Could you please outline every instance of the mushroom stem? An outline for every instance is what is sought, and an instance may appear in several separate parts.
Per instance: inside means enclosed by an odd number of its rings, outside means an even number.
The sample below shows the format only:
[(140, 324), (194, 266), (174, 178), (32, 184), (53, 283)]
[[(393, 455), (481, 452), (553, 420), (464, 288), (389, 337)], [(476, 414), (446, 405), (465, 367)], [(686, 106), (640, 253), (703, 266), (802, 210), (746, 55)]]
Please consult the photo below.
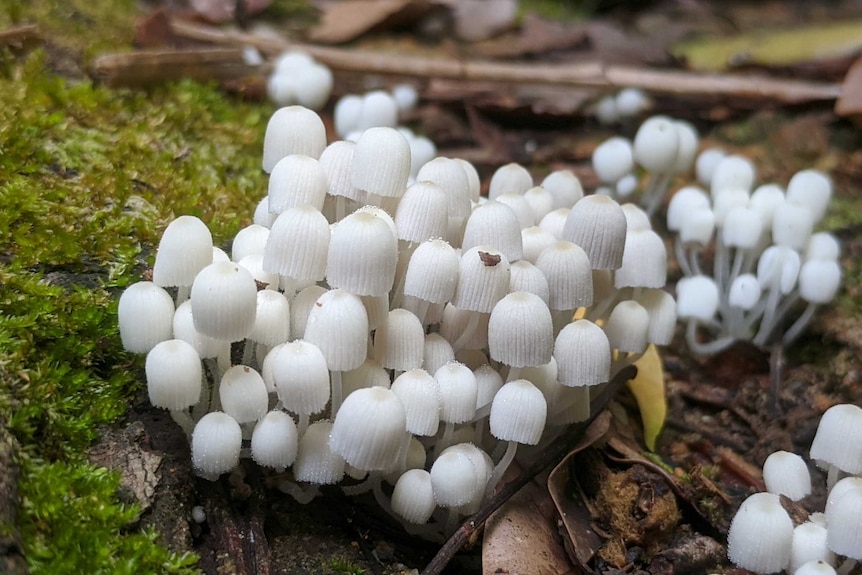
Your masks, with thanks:
[(486, 493), (490, 496), (494, 493), (497, 484), (513, 460), (517, 451), (518, 443), (515, 441), (509, 441), (505, 452), (500, 460), (495, 467), (491, 477), (488, 482)]
[(187, 437), (190, 437), (194, 429), (195, 424), (188, 410), (186, 409), (181, 409), (179, 410), (171, 410), (170, 413), (172, 418), (184, 431)]
[(306, 489), (299, 485), (288, 480), (283, 480), (278, 486), (279, 490), (293, 497), (299, 504), (306, 504), (311, 502), (317, 495), (319, 491), (319, 486), (316, 484), (309, 485)]
[(688, 321), (686, 332), (686, 342), (689, 348), (697, 354), (706, 356), (721, 352), (731, 346), (737, 339), (733, 337), (723, 337), (706, 343), (702, 343), (697, 340), (697, 320), (693, 318)]
[(331, 371), (331, 416), (333, 420), (341, 405), (342, 399), (342, 373), (339, 371)]

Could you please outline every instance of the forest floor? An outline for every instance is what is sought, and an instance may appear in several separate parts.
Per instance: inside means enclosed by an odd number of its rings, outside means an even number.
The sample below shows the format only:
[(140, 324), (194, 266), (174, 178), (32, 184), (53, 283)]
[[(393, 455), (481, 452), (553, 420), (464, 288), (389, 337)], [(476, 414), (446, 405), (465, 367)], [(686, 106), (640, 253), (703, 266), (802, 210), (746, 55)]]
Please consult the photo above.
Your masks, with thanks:
[[(4, 327), (0, 415), (7, 424), (0, 441), (0, 523), (7, 523), (0, 544), (9, 572), (127, 572), (99, 554), (135, 557), (130, 573), (199, 569), (205, 573), (409, 573), (423, 570), (440, 546), (406, 534), (363, 498), (347, 498), (335, 487), (305, 506), (274, 489), (275, 479), (248, 461), (215, 483), (195, 478), (186, 438), (165, 412), (150, 407), (143, 386), (142, 361), (122, 353), (113, 321), (118, 290), (142, 275), (165, 223), (180, 213), (200, 214), (223, 244), (248, 221), (265, 182), (257, 160), (270, 104), (264, 101), (264, 76), (236, 66), (235, 55), (212, 55), (216, 63), (173, 68), (162, 63), (146, 69), (131, 59), (106, 64), (98, 57), (152, 48), (185, 51), (239, 47), (225, 36), (219, 45), (193, 40), (167, 25), (174, 18), (216, 32), (177, 2), (13, 3), (0, 17), (0, 31), (37, 23), (40, 33), (2, 39), (2, 81), (9, 108), (0, 114), (0, 195), (8, 204), (0, 221)], [(686, 348), (682, 332), (663, 350), (668, 410), (653, 453), (644, 446), (637, 403), (627, 390), (614, 397), (611, 428), (599, 441), (539, 475), (493, 519), (491, 528), (455, 556), (445, 573), (744, 573), (726, 561), (726, 530), (745, 496), (764, 489), (759, 467), (770, 453), (784, 449), (806, 457), (821, 414), (836, 402), (862, 404), (862, 263), (862, 79), (850, 82), (862, 45), (845, 45), (832, 25), (862, 31), (862, 3), (663, 1), (642, 3), (523, 2), (513, 20), (501, 24), (457, 19), (446, 2), (392, 3), (386, 8), (368, 8), (366, 30), (338, 17), (319, 25), (335, 2), (277, 2), (269, 10), (243, 20), (245, 33), (267, 45), (262, 26), (296, 39), (398, 57), (404, 55), (527, 63), (535, 66), (596, 59), (611, 67), (721, 73), (737, 78), (752, 74), (787, 85), (770, 97), (732, 86), (727, 92), (702, 93), (671, 84), (652, 94), (652, 111), (690, 121), (701, 133), (701, 144), (747, 155), (757, 165), (758, 181), (786, 183), (795, 171), (813, 167), (829, 173), (835, 186), (832, 205), (819, 227), (841, 239), (844, 285), (836, 301), (822, 308), (806, 333), (783, 351), (777, 398), (770, 390), (776, 373), (768, 350), (741, 342), (715, 356), (699, 359)], [(613, 134), (633, 137), (638, 120), (606, 127), (589, 110), (609, 87), (438, 78), (428, 74), (395, 78), (359, 65), (335, 68), (335, 96), (321, 114), (332, 133), (332, 103), (338, 95), (408, 81), (418, 88), (420, 103), (406, 123), (435, 142), (440, 155), (469, 159), (486, 185), (495, 168), (512, 161), (527, 165), (537, 182), (551, 170), (571, 168), (589, 191), (599, 184), (589, 162), (594, 147)], [(82, 374), (81, 385), (100, 384), (89, 406), (82, 407), (82, 388), (72, 401), (54, 397), (69, 384), (69, 373)], [(799, 513), (823, 510), (824, 475), (811, 465), (816, 490), (795, 509)], [(836, 110), (834, 97), (799, 97), (802, 86), (839, 89), (846, 108)], [(95, 542), (63, 557), (62, 545), (86, 536), (75, 532), (90, 530)], [(102, 498), (116, 516), (95, 521), (87, 503)], [(75, 496), (54, 505), (48, 481)], [(586, 522), (591, 537), (571, 536), (575, 516)], [(52, 354), (44, 365), (33, 363), (41, 345)], [(498, 526), (515, 520), (524, 530), (513, 535)], [(94, 482), (93, 474), (105, 466), (118, 473)], [(483, 26), (503, 28), (484, 40), (466, 40), (485, 33)], [(206, 522), (191, 521), (194, 506), (204, 507)], [(171, 553), (140, 550), (154, 542)], [(64, 316), (78, 323), (64, 336)], [(53, 403), (43, 409), (35, 406), (43, 395)], [(188, 72), (206, 85), (179, 79)], [(58, 307), (37, 307), (49, 297)]]

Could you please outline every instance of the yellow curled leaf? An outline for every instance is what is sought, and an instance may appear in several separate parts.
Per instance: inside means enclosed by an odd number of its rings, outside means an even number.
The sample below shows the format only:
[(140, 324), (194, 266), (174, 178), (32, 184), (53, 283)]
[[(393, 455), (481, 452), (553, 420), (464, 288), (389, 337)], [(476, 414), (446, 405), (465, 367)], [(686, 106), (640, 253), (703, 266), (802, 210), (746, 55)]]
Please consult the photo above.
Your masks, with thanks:
[(637, 401), (644, 427), (644, 440), (647, 447), (650, 451), (654, 451), (656, 441), (665, 421), (667, 409), (665, 390), (663, 365), (657, 349), (654, 345), (650, 345), (644, 354), (635, 364), (638, 370), (636, 377), (628, 382), (628, 386)]

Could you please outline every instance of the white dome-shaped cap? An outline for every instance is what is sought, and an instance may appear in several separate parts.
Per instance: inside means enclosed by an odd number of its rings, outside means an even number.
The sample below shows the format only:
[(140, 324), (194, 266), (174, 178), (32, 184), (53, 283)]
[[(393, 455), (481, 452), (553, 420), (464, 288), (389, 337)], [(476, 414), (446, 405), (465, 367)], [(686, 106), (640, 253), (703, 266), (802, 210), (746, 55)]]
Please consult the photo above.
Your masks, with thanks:
[(667, 214), (667, 226), (670, 231), (679, 231), (686, 220), (695, 209), (703, 208), (707, 209), (711, 208), (710, 199), (706, 192), (695, 186), (687, 186), (680, 189), (673, 194), (668, 205)]
[(728, 302), (731, 307), (736, 307), (747, 311), (752, 309), (760, 299), (762, 294), (762, 290), (759, 283), (753, 274), (742, 274), (734, 279), (731, 284), (728, 296)]
[(330, 240), (330, 230), (328, 222), (318, 209), (308, 204), (304, 204), (287, 210), (279, 214), (272, 227), (264, 252), (263, 266), (265, 270), (299, 281), (320, 281), (324, 277)]
[(547, 404), (541, 391), (529, 381), (524, 379), (518, 379), (505, 383), (497, 393), (492, 402), (489, 421), (491, 434), (503, 441), (513, 441), (523, 444), (536, 445), (539, 441), (544, 430), (547, 413)]
[(451, 361), (435, 370), (434, 377), (440, 387), (441, 412), (440, 416), (442, 421), (456, 423), (463, 423), (472, 419), (475, 413), (478, 394), (478, 388), (475, 376), (468, 366), (456, 361)]
[(524, 193), (523, 197), (531, 209), (534, 215), (534, 223), (536, 224), (548, 213), (554, 209), (554, 196), (549, 192), (540, 186), (535, 186)]
[(793, 573), (795, 575), (836, 575), (837, 573), (834, 567), (825, 561), (820, 560), (820, 561), (815, 560), (813, 561), (809, 561), (799, 566)]
[(339, 99), (335, 105), (333, 114), (336, 133), (343, 138), (358, 129), (359, 120), (361, 113), (363, 100), (362, 96), (354, 94), (346, 94)]
[(406, 190), (411, 166), (411, 154), (408, 142), (400, 132), (390, 127), (373, 127), (366, 130), (357, 142), (352, 163), (352, 183), (357, 188), (380, 197), (402, 197)]
[(487, 363), (473, 369), (476, 380), (478, 393), (477, 394), (476, 410), (480, 409), (485, 406), (490, 404), (497, 392), (502, 386), (504, 382), (499, 372)]
[(745, 191), (750, 191), (755, 180), (756, 172), (754, 164), (746, 157), (735, 155), (727, 155), (720, 159), (714, 167), (709, 184), (711, 194), (714, 200), (721, 192), (734, 189)]
[(510, 273), (509, 269), (510, 265), (508, 259), (499, 251), (489, 246), (476, 246), (464, 251), (460, 260), (458, 282), (454, 296), (451, 303), (461, 309), (486, 313), (490, 313), (494, 306), (508, 291)]
[(363, 96), (361, 109), (358, 122), (356, 128), (361, 131), (376, 127), (395, 127), (397, 124), (398, 112), (398, 106), (393, 96), (389, 93), (383, 90), (373, 90), (368, 92)]
[(270, 231), (267, 227), (257, 224), (250, 224), (239, 231), (234, 238), (231, 247), (231, 260), (237, 262), (250, 255), (257, 254), (263, 254), (264, 250)]
[(309, 156), (296, 154), (291, 154), (281, 159), (274, 167), (270, 176), (268, 187), (269, 211), (273, 213), (282, 213), (290, 209), (304, 204), (308, 204), (321, 211), (329, 186), (326, 173), (317, 160)]
[(447, 203), (447, 197), (443, 188), (431, 182), (423, 181), (417, 181), (408, 187), (406, 192), (399, 202), (394, 218), (400, 239), (418, 243), (431, 239), (445, 236), (448, 228)]
[(626, 218), (619, 204), (609, 197), (602, 195), (590, 195), (583, 198), (574, 205), (566, 221), (563, 233), (564, 239), (572, 242), (581, 247), (586, 253), (593, 269), (616, 269), (620, 267), (624, 251), (626, 231)]
[(810, 457), (822, 466), (831, 465), (851, 474), (857, 474), (862, 473), (862, 408), (852, 404), (838, 404), (828, 409), (822, 416), (810, 450)]
[(713, 318), (718, 309), (719, 299), (718, 287), (711, 277), (700, 275), (680, 279), (676, 286), (677, 315), (681, 319), (695, 319), (706, 322)]
[(674, 125), (677, 131), (678, 141), (678, 146), (673, 169), (674, 173), (684, 173), (689, 171), (695, 162), (695, 157), (698, 151), (699, 137), (697, 131), (691, 123), (683, 120), (674, 120)]
[(774, 573), (787, 568), (790, 558), (793, 533), (793, 523), (788, 514), (781, 505), (778, 495), (770, 493), (757, 493), (748, 497), (742, 504), (731, 524), (728, 534), (728, 558), (739, 567), (759, 573)]
[(400, 399), (391, 390), (379, 387), (372, 387), (357, 390), (345, 398), (336, 416), (329, 441), (331, 449), (343, 457), (348, 464), (363, 470), (387, 470), (396, 464), (406, 437), (406, 412)]
[(440, 392), (439, 385), (432, 375), (423, 369), (413, 369), (400, 374), (392, 383), (391, 390), (401, 401), (405, 409), (406, 417), (406, 429), (411, 433), (421, 436), (431, 436), (436, 434), (440, 419)]
[(510, 163), (498, 168), (492, 176), (489, 186), (489, 199), (495, 199), (499, 196), (508, 193), (522, 194), (534, 186), (532, 177), (527, 169), (519, 164), (515, 163)]
[(811, 493), (811, 481), (808, 469), (803, 459), (798, 454), (779, 450), (769, 455), (763, 465), (763, 478), (768, 492), (786, 496), (794, 501), (798, 501)]
[(484, 453), (475, 446), (471, 444), (460, 443), (446, 448), (435, 461), (431, 467), (430, 474), (434, 495), (439, 507), (460, 507), (479, 501), (484, 495), (489, 476), (488, 461)]
[(470, 215), (471, 203), (471, 186), (469, 177), (462, 164), (450, 158), (442, 157), (437, 157), (421, 166), (416, 177), (416, 182), (430, 182), (438, 186), (444, 191), (447, 202), (446, 213), (449, 218), (465, 218)]
[(593, 304), (593, 291), (591, 262), (585, 250), (577, 244), (567, 241), (558, 241), (547, 248), (540, 254), (536, 261), (536, 267), (543, 273), (547, 280), (549, 288), (549, 308), (555, 310), (570, 310), (580, 307), (587, 307)]
[(798, 280), (800, 296), (807, 302), (818, 304), (828, 303), (834, 298), (841, 284), (841, 268), (838, 262), (833, 260), (809, 260), (804, 262), (800, 270)]
[(289, 340), (290, 332), (290, 307), (288, 299), (281, 293), (270, 289), (265, 289), (257, 292), (257, 304), (254, 328), (249, 336), (250, 340), (261, 343), (270, 347)]
[(416, 248), (410, 257), (405, 277), (403, 290), (405, 295), (410, 296), (434, 303), (445, 303), (453, 298), (458, 281), (460, 256), (457, 251), (448, 243), (444, 240), (437, 238), (425, 241)]
[(607, 184), (615, 183), (634, 169), (633, 151), (631, 142), (626, 138), (616, 136), (603, 141), (592, 153), (592, 166), (600, 181)]
[(391, 231), (386, 220), (371, 212), (359, 210), (345, 218), (333, 226), (327, 257), (326, 277), (331, 287), (344, 289), (356, 295), (367, 295), (378, 296), (386, 294), (391, 290), (394, 280), (398, 256), (397, 238)]
[(648, 335), (647, 336), (648, 342), (657, 345), (669, 345), (672, 341), (677, 320), (676, 303), (673, 296), (661, 289), (644, 289), (639, 297), (638, 301), (648, 313), (649, 317)]
[(830, 495), (825, 514), (827, 527), (827, 547), (837, 554), (858, 560), (862, 560), (862, 524), (859, 519), (862, 515), (862, 486), (857, 482), (853, 482), (838, 495)]
[(526, 261), (534, 264), (542, 252), (559, 240), (558, 238), (548, 231), (536, 225), (524, 229), (520, 231), (521, 241), (523, 248), (523, 259), (512, 263), (519, 263), (519, 261)]
[(604, 330), (589, 320), (581, 319), (566, 325), (559, 333), (555, 341), (554, 358), (557, 363), (559, 382), (568, 387), (597, 385), (609, 380), (611, 360), (611, 347)]
[(286, 413), (282, 411), (270, 411), (258, 421), (252, 434), (251, 443), (251, 452), (253, 460), (259, 465), (274, 468), (278, 471), (292, 465), (296, 458), (298, 447), (298, 435), (296, 426), (292, 418)]
[(817, 170), (807, 169), (798, 172), (791, 177), (787, 187), (787, 201), (805, 207), (810, 210), (814, 222), (819, 221), (824, 216), (832, 194), (832, 182), (827, 175)]
[(150, 402), (153, 406), (174, 411), (187, 408), (198, 403), (201, 391), (202, 370), (200, 357), (192, 345), (180, 339), (171, 339), (156, 344), (147, 355), (145, 367), (148, 394)]
[(411, 469), (402, 474), (397, 481), (394, 488), (391, 502), (393, 511), (408, 523), (421, 525), (428, 521), (436, 508), (437, 504), (434, 496), (430, 473), (423, 469)]
[(533, 264), (525, 260), (520, 260), (511, 264), (510, 269), (510, 277), (509, 292), (524, 291), (532, 293), (538, 296), (547, 304), (549, 303), (550, 294), (550, 290), (547, 278), (541, 270)]
[(244, 365), (236, 365), (227, 370), (221, 380), (219, 387), (219, 395), (223, 411), (232, 417), (239, 423), (246, 423), (259, 420), (267, 411), (268, 403), (268, 395), (266, 385), (262, 377), (256, 370)]
[(299, 442), (297, 456), (293, 466), (293, 474), (297, 481), (321, 485), (338, 484), (344, 476), (345, 468), (345, 461), (341, 456), (331, 450), (329, 446), (329, 439), (333, 425), (329, 420), (320, 420), (309, 425)]
[(238, 341), (248, 337), (254, 326), (257, 304), (257, 286), (251, 274), (240, 265), (230, 262), (217, 262), (209, 265), (199, 272), (194, 281), (191, 291), (192, 312), (195, 328), (204, 335), (224, 341)]
[(376, 329), (373, 343), (375, 358), (384, 368), (402, 371), (421, 368), (423, 362), (424, 342), (424, 329), (418, 318), (412, 313), (404, 309), (395, 309), (388, 312), (384, 320)]
[(558, 170), (550, 173), (541, 183), (541, 186), (554, 197), (553, 209), (557, 209), (564, 208), (569, 209), (579, 200), (583, 197), (584, 193), (580, 181), (571, 170)]
[(304, 288), (294, 296), (290, 303), (291, 310), (290, 327), (291, 339), (303, 339), (309, 314), (317, 301), (322, 295), (329, 290), (319, 285), (312, 285)]
[(303, 340), (296, 340), (274, 348), (267, 357), (273, 386), (286, 410), (299, 414), (314, 414), (323, 411), (330, 397), (330, 375), (324, 355), (315, 344)]
[(192, 313), (191, 301), (187, 300), (176, 308), (173, 319), (173, 331), (175, 339), (180, 339), (189, 343), (194, 347), (201, 359), (208, 358), (216, 358), (223, 354), (229, 355), (230, 349), (230, 342), (220, 340), (203, 335), (195, 329)]
[(790, 247), (773, 245), (765, 249), (758, 260), (756, 274), (761, 287), (765, 289), (775, 286), (784, 294), (790, 293), (796, 285), (801, 265), (799, 253)]
[(501, 252), (511, 262), (521, 259), (523, 255), (523, 245), (519, 220), (514, 210), (506, 204), (493, 200), (489, 200), (473, 210), (467, 221), (461, 245), (462, 250), (467, 250), (475, 246), (485, 245), (492, 246)]
[(205, 224), (195, 216), (184, 215), (178, 217), (167, 226), (161, 237), (153, 268), (153, 282), (160, 287), (191, 286), (196, 276), (203, 268), (212, 263), (213, 245), (211, 233)]
[(426, 335), (423, 350), (423, 368), (430, 373), (434, 373), (438, 369), (456, 358), (451, 343), (438, 333), (431, 333)]
[(272, 115), (267, 125), (263, 147), (263, 168), (265, 172), (270, 173), (278, 162), (284, 157), (291, 154), (302, 154), (314, 158), (318, 158), (326, 146), (326, 131), (322, 120), (314, 111), (302, 106), (295, 105), (281, 108)]
[(679, 133), (673, 120), (664, 116), (653, 116), (645, 121), (639, 128), (634, 138), (633, 147), (634, 160), (647, 170), (658, 173), (670, 172), (674, 170), (679, 144)]
[(707, 148), (698, 155), (695, 162), (695, 170), (697, 179), (700, 184), (704, 186), (709, 186), (716, 166), (727, 155), (722, 149), (716, 148)]
[(838, 260), (841, 253), (841, 247), (838, 238), (833, 234), (826, 232), (816, 232), (810, 237), (805, 250), (804, 260)]
[(170, 339), (172, 335), (172, 322), (175, 311), (173, 300), (168, 292), (151, 282), (143, 281), (132, 284), (123, 291), (118, 304), (118, 322), (122, 344), (125, 350), (135, 353), (148, 353), (157, 343)]
[(791, 550), (791, 557), (788, 572), (793, 573), (798, 573), (803, 564), (820, 561), (831, 565), (835, 560), (834, 553), (827, 547), (827, 530), (824, 525), (820, 525), (807, 521), (794, 528)]
[(624, 352), (644, 353), (648, 343), (649, 315), (645, 308), (633, 300), (624, 300), (616, 305), (611, 312), (604, 329), (612, 348)]
[(490, 315), (488, 330), (488, 345), (491, 358), (510, 366), (515, 367), (542, 365), (550, 361), (553, 349), (554, 338), (552, 317), (547, 304), (537, 295), (527, 292), (514, 292), (503, 297), (495, 306)]
[(219, 475), (228, 472), (238, 465), (242, 439), (242, 431), (239, 424), (230, 416), (220, 411), (205, 414), (196, 424), (191, 439), (191, 452), (192, 464), (197, 474), (202, 477), (211, 481), (217, 479)]
[(305, 339), (319, 347), (323, 353), (330, 371), (346, 371), (360, 366), (367, 358), (367, 345), (369, 328), (366, 308), (358, 297), (342, 289), (335, 289), (322, 294), (309, 313), (304, 335)]
[(626, 234), (624, 251), (621, 266), (615, 271), (615, 288), (631, 287), (660, 288), (666, 284), (667, 270), (667, 253), (664, 242), (658, 234), (650, 229), (630, 230)]

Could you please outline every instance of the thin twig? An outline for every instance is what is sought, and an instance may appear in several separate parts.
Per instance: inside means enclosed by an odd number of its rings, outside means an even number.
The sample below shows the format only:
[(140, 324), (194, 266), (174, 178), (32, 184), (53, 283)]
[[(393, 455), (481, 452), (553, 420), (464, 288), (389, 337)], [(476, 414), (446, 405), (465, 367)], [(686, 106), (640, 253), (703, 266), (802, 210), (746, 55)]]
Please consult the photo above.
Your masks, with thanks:
[(562, 441), (557, 441), (513, 480), (509, 482), (492, 497), (482, 504), (478, 512), (469, 518), (462, 525), (444, 544), (435, 556), (420, 575), (439, 575), (459, 550), (493, 513), (543, 470), (562, 459), (566, 454), (579, 447), (583, 448), (591, 445), (608, 430), (611, 414), (603, 409), (619, 388), (627, 381), (633, 378), (637, 372), (637, 367), (629, 366), (618, 373), (611, 384), (606, 387), (591, 403), (591, 413), (595, 414), (591, 419), (573, 426)]
[(366, 50), (344, 49), (290, 42), (286, 40), (221, 29), (176, 19), (171, 20), (172, 31), (179, 36), (212, 43), (239, 46), (252, 46), (267, 54), (274, 55), (289, 49), (302, 50), (335, 70), (427, 78), (444, 78), (460, 80), (542, 84), (561, 86), (582, 86), (615, 89), (626, 87), (638, 87), (656, 94), (726, 97), (760, 101), (767, 100), (785, 104), (796, 104), (819, 101), (833, 102), (840, 94), (840, 85), (752, 75), (703, 74), (677, 70), (664, 70), (588, 62), (573, 64), (525, 64), (415, 56)]

